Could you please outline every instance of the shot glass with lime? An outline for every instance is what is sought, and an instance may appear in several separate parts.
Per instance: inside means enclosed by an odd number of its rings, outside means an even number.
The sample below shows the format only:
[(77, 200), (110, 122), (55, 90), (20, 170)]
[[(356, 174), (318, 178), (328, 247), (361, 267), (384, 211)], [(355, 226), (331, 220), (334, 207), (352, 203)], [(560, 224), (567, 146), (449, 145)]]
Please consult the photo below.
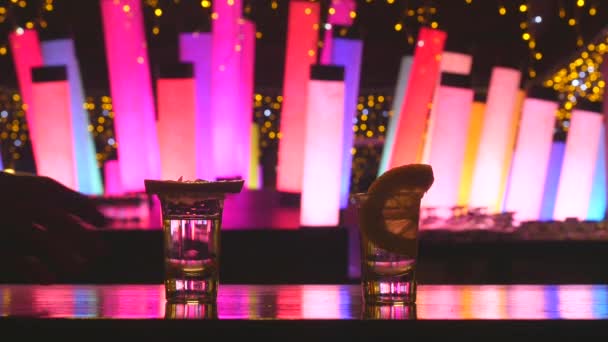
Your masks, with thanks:
[(354, 194), (353, 199), (357, 208), (359, 227), (361, 235), (361, 278), (363, 297), (367, 303), (389, 303), (412, 304), (416, 302), (416, 267), (418, 255), (418, 234), (421, 200), (434, 181), (432, 169), (428, 164), (411, 164), (391, 169), (384, 173), (373, 182), (367, 193)]
[(158, 196), (161, 201), (163, 225), (163, 242), (165, 266), (164, 278), (166, 299), (170, 302), (200, 302), (209, 303), (215, 302), (219, 285), (220, 235), (224, 201), (226, 194), (241, 192), (243, 185), (243, 180), (210, 182), (204, 181), (169, 181), (145, 180), (146, 192)]

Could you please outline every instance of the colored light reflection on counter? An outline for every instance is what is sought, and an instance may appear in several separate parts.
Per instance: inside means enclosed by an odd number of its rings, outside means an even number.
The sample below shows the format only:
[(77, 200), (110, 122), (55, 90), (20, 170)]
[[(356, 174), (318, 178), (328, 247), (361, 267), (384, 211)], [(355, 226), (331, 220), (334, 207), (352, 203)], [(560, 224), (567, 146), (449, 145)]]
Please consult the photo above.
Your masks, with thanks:
[[(282, 319), (300, 319), (303, 317), (302, 292), (304, 287), (308, 287), (306, 284), (305, 286), (287, 287), (282, 286), (277, 289), (276, 302), (276, 317)], [(269, 317), (268, 312), (266, 312), (261, 316), (265, 317)]]
[(472, 291), (472, 293), (469, 297), (470, 301), (463, 301), (463, 306), (468, 309), (465, 310), (470, 313), (470, 317), (464, 317), (462, 318), (485, 319), (503, 319), (508, 318), (507, 308), (506, 304), (507, 298), (507, 291), (505, 286), (486, 286), (483, 291)]
[[(241, 87), (240, 81), (241, 75), (241, 54), (243, 46), (240, 37), (242, 33), (240, 24), (242, 4), (242, 0), (235, 0), (230, 2), (222, 1), (212, 1), (213, 11), (217, 16), (212, 22), (212, 67), (211, 74), (212, 94), (211, 109), (213, 117), (213, 129), (214, 167), (217, 177), (224, 178), (241, 178), (245, 179), (248, 175), (249, 163), (250, 124), (251, 120), (242, 120)], [(246, 100), (251, 101), (251, 96)]]
[(32, 102), (32, 81), (31, 68), (38, 67), (43, 65), (42, 54), (37, 32), (30, 29), (21, 29), (13, 31), (9, 34), (9, 43), (19, 87), (23, 104), (31, 142), (32, 146), (32, 151), (36, 160), (39, 147), (41, 140), (36, 129), (39, 125), (37, 121), (38, 116), (35, 112)]
[(558, 142), (554, 141), (551, 146), (549, 161), (548, 163), (546, 180), (544, 184), (544, 188), (543, 195), (540, 219), (545, 221), (552, 220), (554, 211), (557, 192), (562, 166), (565, 149), (565, 142)]
[(98, 297), (97, 293), (94, 289), (90, 288), (85, 288), (77, 287), (73, 289), (74, 303), (74, 318), (92, 318), (99, 317), (98, 306)]
[(471, 187), (472, 186), (473, 174), (483, 124), (483, 117), (485, 109), (485, 102), (475, 101), (472, 104), (469, 125), (467, 132), (467, 140), (464, 157), (458, 196), (458, 205), (467, 206), (469, 202)]
[(600, 319), (604, 319), (608, 318), (608, 287), (604, 285), (592, 285), (592, 300), (594, 304), (593, 307), (593, 313), (594, 317)]
[[(197, 151), (213, 151), (213, 136), (210, 131), (213, 126), (213, 118), (208, 109), (211, 103), (211, 60), (212, 38), (210, 33), (195, 33), (181, 33), (179, 36), (179, 54), (181, 62), (192, 63), (194, 71), (195, 86), (196, 92), (196, 132), (195, 139)], [(213, 180), (216, 178), (213, 168), (213, 155), (209, 153), (207, 154), (197, 154), (196, 163), (196, 174), (198, 179)]]
[(513, 319), (544, 319), (551, 313), (545, 312), (545, 297), (544, 295), (545, 287), (520, 285), (508, 286), (507, 297), (507, 302), (508, 318)]
[(352, 167), (352, 155), (351, 150), (354, 142), (353, 121), (356, 117), (356, 108), (358, 101), (359, 86), (363, 47), (363, 41), (355, 39), (336, 38), (333, 42), (333, 47), (331, 63), (337, 65), (344, 67), (344, 84), (345, 88), (344, 103), (344, 116), (342, 132), (343, 135), (341, 175), (340, 204), (340, 208), (346, 208), (348, 205)]
[(260, 316), (257, 309), (259, 306), (259, 298), (255, 295), (251, 289), (249, 289), (247, 295), (248, 296), (247, 317), (250, 319), (258, 319), (261, 317)]
[(145, 190), (143, 179), (158, 179), (160, 175), (160, 161), (153, 92), (148, 61), (148, 56), (142, 9), (142, 2), (137, 0), (101, 0), (101, 7), (106, 56), (107, 56), (110, 87), (115, 115), (114, 124), (116, 139), (119, 143), (117, 150), (120, 165), (121, 181), (125, 191), (135, 192)]
[(461, 172), (464, 159), (467, 141), (467, 132), (473, 98), (473, 89), (440, 85), (437, 90), (434, 108), (434, 123), (429, 133), (431, 142), (428, 162), (433, 168), (435, 175), (435, 182), (423, 200), (423, 205), (439, 208), (438, 215), (445, 217), (450, 216), (450, 208), (457, 204), (458, 198), (459, 185), (461, 177)]
[(540, 216), (544, 189), (549, 162), (555, 122), (555, 115), (558, 106), (556, 102), (533, 98), (527, 98), (524, 102), (518, 136), (511, 169), (511, 178), (508, 187), (505, 210), (515, 212), (515, 220), (522, 221), (538, 220)]
[(416, 163), (420, 160), (424, 144), (424, 137), (429, 108), (436, 87), (436, 83), (440, 73), (439, 65), (445, 41), (447, 36), (445, 32), (437, 30), (422, 28), (419, 34), (407, 89), (397, 125), (396, 140), (389, 164), (389, 168), (411, 163)]
[(492, 71), (484, 116), (482, 132), (475, 165), (470, 200), (470, 205), (476, 207), (486, 207), (490, 213), (500, 210), (497, 205), (500, 201), (501, 189), (501, 180), (504, 166), (506, 162), (506, 153), (509, 143), (510, 130), (504, 127), (511, 127), (514, 108), (521, 78), (521, 74), (518, 70), (500, 67), (495, 67)]
[[(343, 80), (319, 77), (318, 79), (310, 78), (308, 89), (307, 116), (304, 156), (303, 186), (301, 200), (300, 225), (305, 226), (337, 226), (339, 222), (342, 157), (345, 85)], [(344, 72), (342, 67), (325, 67), (315, 66), (312, 68), (322, 68), (338, 74)]]
[(3, 170), (4, 169), (3, 164), (3, 159), (1, 151), (1, 146), (2, 146), (0, 143), (0, 170)]
[[(339, 287), (331, 286), (320, 286), (306, 286), (302, 288), (301, 297), (301, 318), (306, 319), (333, 319), (348, 318), (348, 306), (350, 297), (349, 297), (347, 292), (345, 296)], [(342, 310), (343, 306), (347, 307), (343, 310)]]
[(585, 221), (588, 212), (593, 178), (600, 140), (600, 131), (602, 124), (602, 117), (599, 113), (578, 109), (573, 111), (567, 138), (562, 169), (560, 176), (553, 218), (557, 220), (563, 220), (567, 218), (574, 217)]
[(242, 294), (243, 288), (235, 288), (223, 288), (221, 296), (225, 298), (230, 298), (230, 301), (223, 301), (222, 304), (217, 306), (218, 316), (222, 319), (251, 319), (258, 315), (250, 312), (251, 301), (254, 297), (250, 293)]
[(606, 151), (605, 144), (605, 128), (603, 125), (600, 132), (600, 139), (598, 147), (598, 153), (595, 165), (591, 195), (587, 216), (587, 220), (596, 221), (600, 221), (604, 219), (606, 210), (606, 160), (605, 155)]
[[(557, 298), (558, 296), (558, 308), (561, 318), (568, 319), (594, 319), (594, 306), (595, 304), (593, 296), (592, 285), (565, 285), (558, 287)], [(601, 304), (606, 305), (606, 303), (602, 303)]]
[(469, 287), (465, 286), (461, 291), (461, 302), (462, 306), (461, 317), (463, 319), (470, 319), (474, 318), (472, 307), (471, 307), (474, 299), (473, 290)]
[(252, 22), (247, 20), (241, 20), (241, 43), (242, 48), (241, 55), (240, 99), (242, 107), (240, 121), (247, 123), (248, 129), (247, 142), (245, 147), (247, 150), (247, 172), (244, 176), (246, 183), (246, 187), (250, 189), (255, 189), (259, 187), (259, 177), (257, 173), (259, 169), (259, 156), (256, 149), (252, 144), (257, 143), (258, 140), (253, 140), (252, 134), (253, 120), (253, 107), (254, 87), (255, 46), (256, 25)]
[(65, 78), (60, 80), (36, 81), (32, 83), (31, 102), (35, 110), (36, 118), (34, 128), (36, 140), (31, 139), (35, 147), (35, 158), (37, 174), (52, 178), (72, 189), (77, 190), (77, 171), (74, 150), (74, 140), (72, 126), (72, 115), (70, 99), (69, 84)]
[[(30, 299), (32, 308), (34, 312), (45, 313), (45, 316), (49, 318), (58, 318), (73, 317), (75, 313), (74, 296), (74, 288), (71, 286), (59, 286), (47, 287), (39, 286), (32, 289), (32, 291)], [(83, 300), (81, 305), (92, 310), (92, 306), (86, 305)]]
[(463, 297), (462, 289), (455, 286), (445, 285), (425, 285), (423, 291), (420, 287), (417, 296), (417, 314), (419, 319), (463, 319), (462, 295)]
[(546, 318), (555, 319), (559, 319), (560, 317), (559, 309), (558, 286), (555, 285), (543, 286), (544, 308), (545, 313), (546, 311)]
[(97, 164), (95, 147), (92, 134), (88, 131), (89, 119), (88, 112), (84, 109), (83, 104), (85, 102), (80, 70), (74, 46), (74, 41), (71, 39), (57, 39), (59, 40), (44, 41), (41, 45), (42, 53), (45, 66), (58, 66), (65, 65), (67, 69), (67, 79), (69, 84), (72, 118), (72, 126), (76, 164), (77, 168), (77, 188), (80, 192), (91, 195), (98, 195), (103, 193), (103, 189), (100, 172)]
[(0, 317), (4, 317), (9, 315), (11, 312), (10, 313), (12, 298), (11, 289), (7, 287), (4, 287), (0, 293)]
[(401, 109), (403, 104), (403, 100), (407, 91), (410, 73), (413, 62), (413, 56), (405, 56), (401, 58), (399, 72), (395, 89), (393, 103), (391, 111), (392, 115), (388, 121), (381, 158), (378, 171), (378, 176), (379, 176), (388, 170), (389, 164), (396, 138), (397, 125), (400, 121)]
[(290, 1), (289, 6), (287, 40), (283, 92), (284, 98), (281, 115), (280, 126), (281, 137), (278, 149), (277, 178), (277, 190), (286, 192), (297, 193), (302, 191), (302, 183), (304, 168), (304, 156), (307, 116), (307, 105), (309, 74), (309, 68), (316, 60), (320, 10), (320, 4), (306, 1)]
[(101, 313), (103, 318), (124, 319), (133, 319), (156, 318), (162, 317), (166, 310), (165, 303), (165, 291), (163, 286), (148, 286), (132, 285), (130, 286), (109, 286), (100, 288), (99, 293), (100, 298), (99, 301), (103, 303), (101, 309)]
[(178, 180), (181, 176), (185, 180), (193, 180), (197, 178), (196, 167), (196, 159), (202, 153), (196, 150), (196, 105), (195, 82), (193, 78), (161, 78), (157, 81), (158, 115), (158, 134), (161, 159), (161, 175), (162, 179)]

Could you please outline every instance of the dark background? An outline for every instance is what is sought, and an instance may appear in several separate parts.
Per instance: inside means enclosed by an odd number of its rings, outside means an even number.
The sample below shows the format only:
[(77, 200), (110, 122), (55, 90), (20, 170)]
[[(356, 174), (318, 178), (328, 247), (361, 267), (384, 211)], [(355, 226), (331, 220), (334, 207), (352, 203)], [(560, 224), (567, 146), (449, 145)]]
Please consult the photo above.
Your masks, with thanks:
[[(578, 7), (575, 0), (531, 0), (527, 1), (473, 0), (469, 3), (465, 0), (395, 0), (392, 5), (385, 0), (359, 0), (354, 29), (359, 31), (365, 43), (361, 84), (362, 89), (389, 88), (394, 87), (401, 55), (413, 53), (413, 46), (408, 43), (408, 35), (415, 37), (420, 26), (436, 21), (440, 28), (448, 32), (447, 50), (469, 52), (474, 55), (473, 85), (480, 88), (487, 84), (492, 65), (504, 65), (518, 67), (527, 75), (530, 67), (536, 71), (539, 80), (557, 66), (566, 62), (577, 50), (576, 40), (579, 35), (586, 42), (594, 38), (608, 20), (608, 3), (597, 0), (586, 0), (584, 7)], [(98, 0), (53, 0), (54, 11), (49, 12), (42, 10), (45, 0), (29, 0), (25, 9), (13, 5), (0, 27), (0, 42), (6, 44), (9, 30), (24, 25), (26, 21), (36, 21), (42, 18), (49, 24), (46, 29), (38, 28), (42, 40), (71, 35), (75, 38), (86, 94), (108, 94), (109, 90), (101, 20)], [(210, 10), (202, 8), (199, 0), (158, 0), (158, 6), (164, 11), (160, 19), (154, 16), (152, 7), (144, 5), (146, 31), (148, 38), (152, 73), (156, 71), (158, 64), (177, 62), (177, 32), (197, 30), (208, 31)], [(282, 88), (288, 0), (278, 0), (276, 11), (271, 8), (272, 0), (244, 0), (244, 6), (251, 6), (250, 16), (264, 36), (256, 41), (256, 89)], [(0, 84), (6, 87), (17, 87), (10, 48), (7, 55), (0, 56)], [(537, 50), (543, 53), (542, 61), (533, 61), (526, 43), (522, 39), (521, 21), (530, 23), (530, 32), (537, 42)], [(416, 16), (407, 16), (407, 9), (426, 9), (422, 25)], [(401, 20), (405, 29), (396, 33), (393, 25)], [(529, 6), (528, 13), (522, 13), (517, 9), (523, 2)], [(151, 33), (152, 25), (160, 25), (160, 34), (156, 36)], [(577, 18), (577, 25), (571, 27), (566, 23), (569, 18)], [(536, 14), (542, 16), (542, 24), (532, 23)], [(506, 6), (507, 15), (499, 15), (499, 6)], [(588, 12), (591, 7), (597, 8), (597, 15), (591, 17)], [(10, 0), (2, 0), (0, 4), (9, 8)], [(321, 2), (324, 9), (328, 8), (329, 0)], [(560, 7), (566, 14), (563, 19), (559, 17)], [(436, 13), (430, 14), (431, 7), (436, 8)]]

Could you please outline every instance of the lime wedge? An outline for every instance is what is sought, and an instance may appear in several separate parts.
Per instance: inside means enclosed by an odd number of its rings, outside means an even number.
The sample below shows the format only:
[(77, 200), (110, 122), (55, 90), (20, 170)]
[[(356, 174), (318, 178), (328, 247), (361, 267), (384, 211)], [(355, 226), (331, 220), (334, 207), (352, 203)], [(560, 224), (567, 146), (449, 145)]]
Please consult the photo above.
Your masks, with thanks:
[(433, 171), (429, 164), (410, 164), (394, 168), (384, 173), (373, 182), (368, 191), (366, 199), (361, 203), (359, 211), (359, 222), (362, 234), (377, 246), (391, 252), (413, 257), (417, 256), (417, 237), (419, 221), (420, 202), (425, 192), (430, 188), (434, 181)]

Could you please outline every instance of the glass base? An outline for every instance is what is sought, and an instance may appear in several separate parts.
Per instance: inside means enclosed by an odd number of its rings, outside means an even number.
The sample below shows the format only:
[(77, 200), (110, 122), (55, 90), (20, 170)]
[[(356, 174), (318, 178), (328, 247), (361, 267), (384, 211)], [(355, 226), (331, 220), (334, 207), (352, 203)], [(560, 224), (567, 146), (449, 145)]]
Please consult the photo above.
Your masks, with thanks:
[(165, 319), (218, 319), (217, 307), (217, 303), (175, 303), (167, 302), (165, 309)]
[(216, 301), (217, 297), (218, 280), (209, 280), (173, 279), (165, 280), (166, 300), (171, 303), (190, 303), (194, 302), (203, 303), (212, 303)]
[(362, 318), (368, 320), (404, 320), (417, 319), (417, 315), (416, 304), (401, 304), (393, 302), (389, 304), (383, 303), (370, 303), (368, 302), (364, 304), (362, 312)]
[(416, 284), (415, 280), (396, 280), (389, 279), (385, 280), (367, 280), (362, 282), (364, 298), (366, 302), (371, 303), (396, 304), (414, 304), (416, 301)]

